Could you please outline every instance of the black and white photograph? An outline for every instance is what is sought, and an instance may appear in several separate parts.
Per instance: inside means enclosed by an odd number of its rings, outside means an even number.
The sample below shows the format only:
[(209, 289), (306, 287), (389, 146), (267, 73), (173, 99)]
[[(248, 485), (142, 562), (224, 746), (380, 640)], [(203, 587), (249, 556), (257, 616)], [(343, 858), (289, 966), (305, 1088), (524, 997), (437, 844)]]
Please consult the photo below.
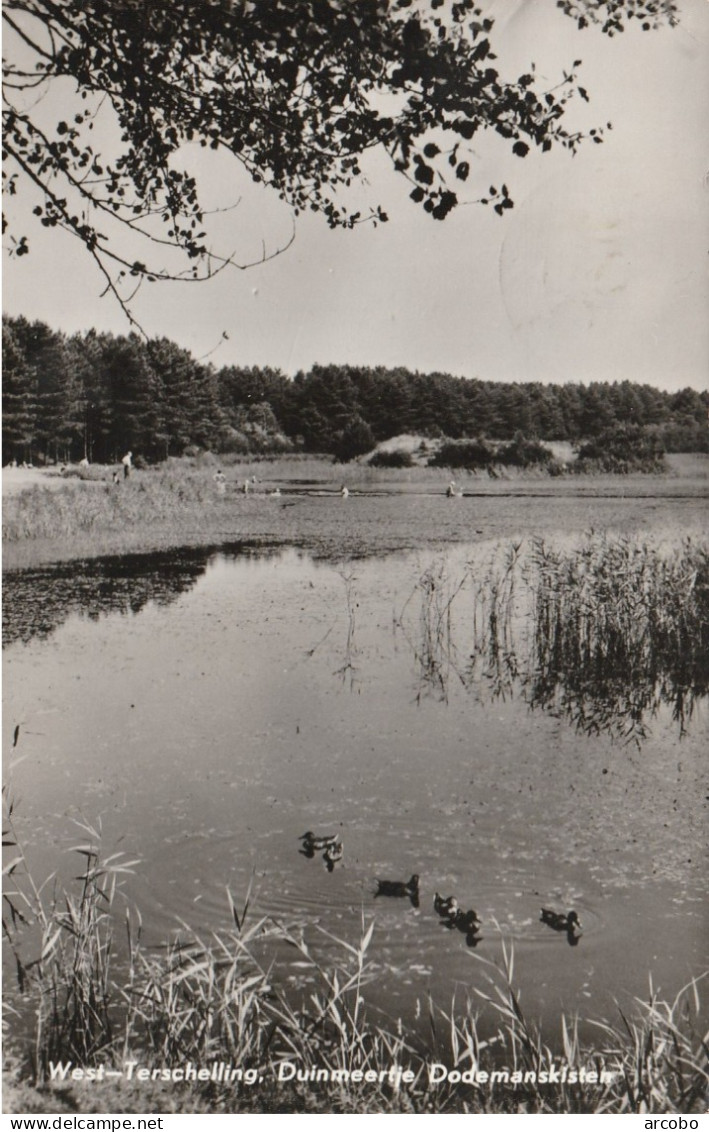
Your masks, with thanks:
[(168, 1129), (180, 1120), (260, 1115), (635, 1115), (637, 1126), (697, 1129), (709, 1109), (708, 720), (709, 666), (709, 6), (705, 0), (3, 0), (3, 332), (2, 369), (3, 697), (3, 1113), (53, 1118), (44, 1127)]

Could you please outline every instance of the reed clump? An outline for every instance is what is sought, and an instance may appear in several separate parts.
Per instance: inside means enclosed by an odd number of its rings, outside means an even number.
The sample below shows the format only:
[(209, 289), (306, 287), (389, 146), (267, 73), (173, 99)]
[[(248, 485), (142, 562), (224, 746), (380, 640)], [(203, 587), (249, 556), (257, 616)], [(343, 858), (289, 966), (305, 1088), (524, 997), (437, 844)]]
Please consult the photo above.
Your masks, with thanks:
[[(445, 560), (439, 560), (425, 569), (394, 621), (395, 629), (402, 632), (413, 654), (419, 675), (419, 686), (415, 695), (418, 703), (429, 691), (447, 702), (450, 677), (454, 674), (463, 684), (462, 665), (454, 639), (454, 606), (467, 581), (466, 577), (450, 579)], [(408, 615), (410, 606), (417, 607), (417, 622), (411, 628)]]
[[(699, 980), (694, 980), (670, 1003), (652, 991), (633, 1015), (619, 1011), (619, 1022), (596, 1021), (597, 1044), (582, 1043), (578, 1019), (561, 1018), (559, 1039), (552, 1047), (524, 1013), (514, 978), (513, 950), (503, 944), (499, 964), (470, 955), (480, 965), (488, 989), (476, 991), (477, 1001), (443, 1010), (429, 1002), (428, 1033), (406, 1033), (400, 1024), (381, 1025), (367, 996), (378, 975), (369, 957), (375, 923), (364, 923), (357, 943), (338, 940), (342, 960), (324, 965), (302, 930), (252, 913), (250, 891), (240, 906), (228, 895), (231, 929), (202, 936), (183, 924), (179, 935), (159, 950), (143, 946), (141, 919), (123, 903), (120, 882), (138, 863), (121, 854), (100, 855), (100, 830), (83, 824), (81, 842), (73, 848), (83, 866), (75, 894), (33, 883), (14, 833), (10, 803), (5, 841), (15, 854), (6, 867), (4, 930), (16, 964), (17, 989), (5, 991), (11, 1038), (6, 1044), (6, 1099), (17, 1111), (314, 1112), (373, 1113), (536, 1112), (701, 1112), (708, 1084), (706, 1038), (699, 1033)], [(74, 1066), (124, 1070), (120, 1079), (82, 1089), (80, 1085), (51, 1083), (53, 1066), (71, 1061)], [(236, 1082), (212, 1073), (208, 1079), (166, 1086), (164, 1072), (188, 1062), (206, 1068), (223, 1063), (241, 1070)], [(274, 960), (276, 952), (289, 954), (304, 983), (301, 992), (287, 991)], [(158, 1068), (155, 1078), (139, 1086), (124, 1073), (129, 1063)], [(125, 922), (125, 943), (117, 929)]]
[(525, 690), (533, 706), (558, 706), (585, 731), (612, 730), (625, 740), (639, 740), (645, 737), (647, 717), (654, 715), (662, 703), (671, 704), (673, 717), (683, 733), (697, 699), (709, 690), (709, 550), (688, 540), (670, 557), (637, 540), (595, 536), (573, 551), (558, 551), (541, 541), (534, 542), (527, 576), (533, 594), (533, 635)]
[[(412, 650), (422, 689), (447, 699), (451, 676), (466, 689), (503, 699), (520, 694), (529, 705), (566, 718), (581, 731), (639, 744), (647, 737), (650, 721), (665, 704), (683, 736), (699, 700), (709, 692), (709, 548), (688, 538), (671, 555), (638, 539), (591, 534), (573, 547), (552, 546), (541, 540), (514, 543), (485, 568), (471, 562), (461, 576), (451, 576), (445, 561), (425, 570), (397, 620)], [(407, 614), (418, 607), (418, 626)]]

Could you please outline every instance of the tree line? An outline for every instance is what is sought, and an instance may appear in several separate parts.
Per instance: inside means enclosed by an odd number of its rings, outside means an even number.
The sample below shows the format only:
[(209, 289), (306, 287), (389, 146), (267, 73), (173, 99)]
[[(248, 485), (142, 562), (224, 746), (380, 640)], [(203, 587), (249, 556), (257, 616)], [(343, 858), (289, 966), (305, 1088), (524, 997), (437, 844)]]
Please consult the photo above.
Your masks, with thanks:
[(671, 393), (627, 381), (582, 384), (502, 383), (394, 368), (344, 365), (316, 365), (292, 378), (275, 368), (206, 365), (169, 339), (89, 332), (70, 336), (23, 317), (3, 317), (3, 461), (70, 462), (86, 457), (90, 462), (114, 463), (128, 450), (149, 463), (206, 449), (221, 453), (253, 454), (293, 451), (326, 453), (345, 461), (369, 452), (378, 442), (408, 431), (431, 438), (508, 440), (514, 436), (569, 441), (576, 445), (625, 429), (640, 430), (666, 451), (709, 451), (709, 393), (687, 388)]

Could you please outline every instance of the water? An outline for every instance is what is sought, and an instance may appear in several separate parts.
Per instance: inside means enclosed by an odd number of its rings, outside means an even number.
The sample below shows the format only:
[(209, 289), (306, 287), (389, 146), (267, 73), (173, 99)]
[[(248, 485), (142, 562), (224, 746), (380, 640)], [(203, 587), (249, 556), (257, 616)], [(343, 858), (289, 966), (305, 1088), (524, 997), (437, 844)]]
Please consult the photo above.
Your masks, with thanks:
[[(527, 1014), (555, 1028), (560, 1008), (592, 1017), (612, 1014), (615, 1000), (647, 995), (649, 976), (670, 997), (706, 964), (702, 847), (707, 794), (700, 787), (707, 726), (702, 688), (682, 737), (668, 701), (647, 712), (642, 742), (622, 743), (613, 728), (579, 730), (564, 711), (533, 709), (518, 678), (497, 687), (474, 661), (473, 585), (463, 577), (483, 578), (505, 551), (483, 546), (331, 564), (291, 550), (259, 554), (239, 548), (114, 560), (11, 576), (7, 579), (4, 672), (6, 770), (16, 802), (16, 823), (37, 878), (55, 872), (67, 884), (78, 870), (69, 848), (82, 840), (74, 821), (101, 822), (104, 852), (123, 851), (142, 862), (124, 884), (125, 899), (141, 908), (145, 944), (156, 947), (185, 923), (202, 933), (229, 927), (228, 886), (238, 902), (252, 884), (253, 913), (296, 926), (321, 960), (344, 955), (332, 935), (354, 944), (373, 917), (371, 1001), (386, 1018), (415, 1020), (428, 993), (444, 1007), (488, 986), (489, 961), (500, 961), (502, 941), (514, 944), (516, 978)], [(440, 920), (431, 907), (436, 890), (476, 909), (484, 924), (474, 947)], [(329, 872), (320, 854), (303, 856), (299, 837), (308, 829), (339, 834), (344, 844), (344, 861)], [(538, 921), (540, 906), (578, 911), (584, 930), (577, 947)], [(299, 996), (309, 974), (294, 949), (279, 948), (274, 954), (282, 977)], [(420, 902), (376, 896), (376, 878), (405, 880), (420, 874)], [(528, 609), (515, 606), (515, 622), (523, 629)]]

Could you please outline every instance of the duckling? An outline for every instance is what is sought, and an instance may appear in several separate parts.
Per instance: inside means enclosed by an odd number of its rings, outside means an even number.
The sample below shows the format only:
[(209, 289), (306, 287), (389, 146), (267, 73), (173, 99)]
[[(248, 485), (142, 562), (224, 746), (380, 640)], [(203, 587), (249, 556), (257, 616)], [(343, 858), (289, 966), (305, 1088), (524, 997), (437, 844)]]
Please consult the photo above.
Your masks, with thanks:
[(375, 897), (381, 896), (396, 897), (409, 897), (418, 896), (419, 890), (419, 878), (418, 874), (413, 874), (408, 882), (383, 880), (377, 879), (377, 890)]
[(323, 850), (332, 845), (337, 841), (337, 835), (315, 835), (312, 831), (308, 831), (300, 836), (299, 840), (303, 842), (304, 847), (317, 851)]
[(459, 906), (456, 898), (452, 896), (444, 898), (437, 891), (434, 896), (434, 909), (440, 917), (449, 918), (455, 918), (459, 911)]
[(336, 863), (342, 860), (344, 851), (343, 842), (336, 841), (326, 847), (323, 855), (328, 871), (332, 871)]
[(476, 911), (472, 909), (466, 912), (458, 909), (454, 919), (453, 926), (465, 934), (475, 934), (479, 929), (481, 922), (479, 917)]
[(556, 931), (561, 932), (565, 932), (571, 937), (576, 938), (581, 934), (582, 928), (576, 911), (572, 910), (565, 914), (542, 908), (541, 913), (540, 920)]

